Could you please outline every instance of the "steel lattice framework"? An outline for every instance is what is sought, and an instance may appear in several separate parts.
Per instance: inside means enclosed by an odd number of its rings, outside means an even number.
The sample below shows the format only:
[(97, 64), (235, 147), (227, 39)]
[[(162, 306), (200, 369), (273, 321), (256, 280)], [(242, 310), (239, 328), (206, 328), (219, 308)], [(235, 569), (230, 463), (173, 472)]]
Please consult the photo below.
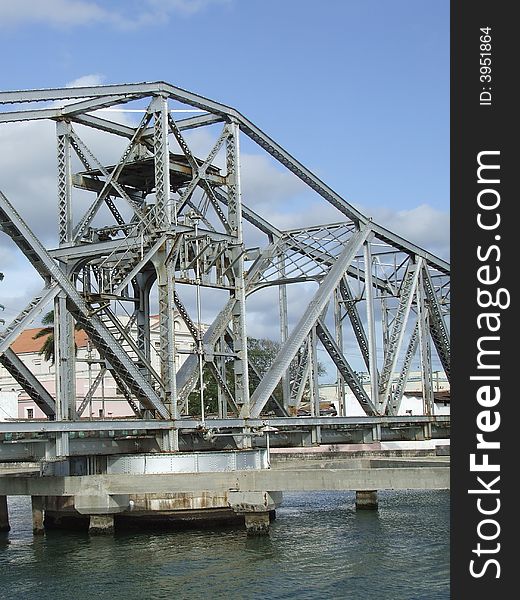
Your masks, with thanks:
[[(59, 248), (46, 249), (5, 196), (0, 191), (0, 224), (43, 279), (43, 288), (0, 335), (0, 361), (51, 419), (77, 422), (105, 371), (110, 371), (136, 415), (141, 420), (171, 420), (174, 425), (186, 415), (188, 395), (197, 388), (208, 369), (219, 386), (219, 423), (260, 418), (269, 406), (280, 418), (294, 418), (304, 397), (309, 399), (315, 424), (320, 424), (317, 347), (326, 351), (337, 369), (341, 419), (346, 420), (345, 389), (350, 389), (369, 418), (397, 416), (413, 360), (420, 362), (425, 416), (433, 413), (432, 355), (434, 351), (448, 379), (450, 372), (449, 310), (450, 290), (449, 264), (364, 216), (235, 109), (163, 82), (151, 83), (1, 92), (0, 124), (41, 119), (56, 121)], [(242, 202), (240, 167), (240, 135), (248, 137), (341, 213), (340, 222), (289, 230), (278, 229)], [(246, 301), (255, 292), (275, 285), (279, 291), (280, 349), (272, 366), (262, 375), (249, 364), (246, 327)], [(13, 341), (52, 301), (55, 313), (56, 363), (56, 395), (49, 394), (10, 348)], [(78, 406), (75, 384), (74, 324), (82, 325), (102, 358), (102, 371)], [(108, 167), (84, 141), (92, 128), (100, 135), (125, 139), (125, 148), (118, 161)], [(316, 291), (297, 322), (289, 328), (287, 286), (313, 283)], [(150, 292), (156, 284), (160, 325), (160, 373), (153, 368), (150, 353)], [(201, 328), (200, 294), (216, 288), (227, 296), (209, 327)], [(173, 312), (179, 313), (193, 337), (193, 351), (178, 368)], [(208, 127), (214, 140), (212, 149), (204, 159), (194, 155), (186, 131)], [(141, 105), (142, 120), (136, 128), (107, 118), (109, 108)], [(366, 385), (347, 357), (354, 346), (371, 381)], [(266, 241), (258, 248), (249, 250), (244, 234), (246, 224)], [(175, 120), (171, 105), (197, 108), (197, 115)], [(180, 286), (196, 288), (196, 300), (191, 309), (180, 293)], [(118, 305), (124, 305), (130, 318), (125, 324), (118, 318)], [(178, 447), (175, 425), (170, 431), (170, 449)], [(81, 171), (73, 173), (73, 162), (82, 164)], [(77, 193), (82, 194), (81, 210), (75, 202)], [(85, 211), (84, 197), (91, 197)]]

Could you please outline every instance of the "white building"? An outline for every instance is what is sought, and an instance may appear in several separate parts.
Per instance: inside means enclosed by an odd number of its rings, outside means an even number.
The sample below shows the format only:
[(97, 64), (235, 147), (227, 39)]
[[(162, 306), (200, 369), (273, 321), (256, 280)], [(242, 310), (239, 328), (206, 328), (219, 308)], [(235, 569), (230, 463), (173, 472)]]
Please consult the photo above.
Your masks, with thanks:
[[(424, 413), (420, 373), (410, 373), (410, 375), (402, 399), (398, 415), (402, 416), (411, 415), (423, 415)], [(433, 379), (434, 401), (434, 415), (450, 415), (450, 385), (443, 373), (435, 373)], [(321, 401), (333, 404), (339, 415), (339, 409), (338, 388), (337, 384), (324, 384), (319, 386), (319, 393)], [(365, 416), (364, 411), (354, 395), (346, 385), (345, 388), (345, 410), (346, 416)], [(364, 384), (365, 390), (370, 395), (370, 388), (368, 384)]]
[(15, 391), (0, 391), (0, 422), (9, 420), (14, 419), (18, 417), (18, 402), (19, 392)]

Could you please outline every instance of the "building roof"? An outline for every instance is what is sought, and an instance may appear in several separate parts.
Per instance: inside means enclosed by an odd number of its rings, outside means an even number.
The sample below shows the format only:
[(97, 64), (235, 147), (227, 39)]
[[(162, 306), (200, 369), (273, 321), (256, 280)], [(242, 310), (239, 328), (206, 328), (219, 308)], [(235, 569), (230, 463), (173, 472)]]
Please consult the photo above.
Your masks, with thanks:
[[(32, 339), (36, 334), (44, 328), (31, 328), (23, 331), (10, 347), (16, 354), (31, 353), (38, 353), (45, 341), (46, 337), (41, 337), (37, 339)], [(75, 331), (75, 341), (78, 348), (86, 347), (87, 343), (87, 334), (81, 330), (79, 331)]]
[[(439, 402), (450, 402), (451, 394), (451, 390), (440, 390), (438, 391), (434, 391), (434, 401)], [(412, 397), (418, 397), (422, 395), (422, 390), (408, 391), (403, 391), (403, 396)]]

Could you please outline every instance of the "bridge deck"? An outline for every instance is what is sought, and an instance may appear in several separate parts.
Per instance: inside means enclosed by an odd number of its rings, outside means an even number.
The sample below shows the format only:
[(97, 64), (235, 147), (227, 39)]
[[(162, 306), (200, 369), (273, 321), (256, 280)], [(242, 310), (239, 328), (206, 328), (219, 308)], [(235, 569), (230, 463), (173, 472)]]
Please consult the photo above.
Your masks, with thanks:
[(0, 478), (0, 495), (69, 496), (91, 492), (110, 494), (132, 494), (210, 491), (288, 491), (414, 489), (450, 489), (449, 461), (444, 458), (426, 460), (392, 460), (387, 464), (385, 460), (354, 462), (347, 464), (335, 463), (333, 468), (322, 465), (308, 465), (303, 468), (281, 468), (242, 471), (135, 475), (131, 474), (75, 476), (63, 477), (5, 476)]

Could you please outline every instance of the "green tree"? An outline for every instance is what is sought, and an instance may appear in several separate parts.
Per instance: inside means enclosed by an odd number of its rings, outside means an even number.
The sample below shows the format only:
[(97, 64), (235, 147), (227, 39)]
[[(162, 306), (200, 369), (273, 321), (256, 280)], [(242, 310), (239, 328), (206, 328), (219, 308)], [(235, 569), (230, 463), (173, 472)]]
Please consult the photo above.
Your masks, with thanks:
[[(218, 385), (208, 365), (204, 365), (203, 370), (204, 392), (204, 404), (205, 414), (214, 414), (218, 412)], [(188, 398), (188, 414), (193, 415), (201, 415), (200, 390), (198, 385), (197, 389), (191, 392)], [(230, 390), (232, 390), (232, 378), (231, 373), (226, 373), (227, 384)], [(227, 367), (226, 371), (231, 371)]]

